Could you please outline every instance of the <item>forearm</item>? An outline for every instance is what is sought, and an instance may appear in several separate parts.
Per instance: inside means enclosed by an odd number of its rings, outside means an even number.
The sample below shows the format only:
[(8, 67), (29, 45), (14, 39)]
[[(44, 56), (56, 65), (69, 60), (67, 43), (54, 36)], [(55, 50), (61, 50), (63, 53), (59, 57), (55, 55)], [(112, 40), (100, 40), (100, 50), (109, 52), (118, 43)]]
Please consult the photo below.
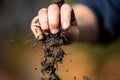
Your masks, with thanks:
[(70, 27), (73, 29), (69, 29), (67, 32), (68, 37), (70, 38), (73, 43), (73, 41), (88, 42), (93, 42), (97, 40), (99, 36), (99, 31), (96, 17), (94, 13), (91, 11), (93, 10), (91, 10), (87, 7), (83, 5), (74, 5), (73, 7), (75, 14), (78, 25), (73, 27)]

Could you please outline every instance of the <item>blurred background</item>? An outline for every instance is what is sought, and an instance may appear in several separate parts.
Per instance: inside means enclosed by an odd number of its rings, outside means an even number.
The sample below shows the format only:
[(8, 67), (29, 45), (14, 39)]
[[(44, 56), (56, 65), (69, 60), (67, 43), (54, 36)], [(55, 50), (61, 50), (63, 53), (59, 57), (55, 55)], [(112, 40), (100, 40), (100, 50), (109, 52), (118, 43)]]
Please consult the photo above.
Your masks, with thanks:
[[(53, 0), (0, 0), (0, 80), (38, 80), (40, 77), (40, 62), (43, 56), (42, 45), (41, 43), (38, 43), (35, 48), (32, 47), (35, 42), (35, 39), (30, 29), (30, 23), (33, 17), (36, 16), (40, 8), (45, 7), (52, 3)], [(120, 41), (116, 41), (108, 45), (96, 44), (93, 45), (89, 44), (74, 43), (74, 44), (63, 46), (64, 51), (69, 54), (64, 57), (63, 64), (60, 64), (57, 72), (60, 77), (64, 80), (74, 80), (74, 76), (78, 80), (83, 80), (82, 76), (87, 76), (91, 78), (91, 80), (120, 80)], [(66, 0), (67, 3), (72, 4), (76, 3), (76, 1), (74, 0)]]

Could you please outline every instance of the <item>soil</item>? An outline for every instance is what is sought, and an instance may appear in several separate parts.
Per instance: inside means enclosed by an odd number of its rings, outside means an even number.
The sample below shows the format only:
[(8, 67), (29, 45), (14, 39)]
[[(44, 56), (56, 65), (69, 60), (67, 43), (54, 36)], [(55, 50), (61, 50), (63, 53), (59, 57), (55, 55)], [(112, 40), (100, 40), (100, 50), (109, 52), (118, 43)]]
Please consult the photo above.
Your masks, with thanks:
[(42, 76), (40, 80), (60, 80), (59, 76), (56, 74), (56, 70), (58, 69), (58, 65), (56, 64), (61, 63), (62, 63), (64, 55), (65, 55), (65, 53), (61, 47), (62, 43), (63, 45), (64, 43), (67, 39), (61, 34), (63, 33), (59, 33), (54, 35), (49, 35), (44, 38), (43, 43), (44, 54), (44, 58), (42, 62), (41, 63), (42, 68), (41, 69)]
[[(63, 32), (61, 29), (59, 33), (54, 35), (52, 34), (45, 36), (45, 38), (43, 40), (43, 46), (44, 54), (44, 58), (41, 63), (42, 68), (41, 69), (42, 76), (41, 76), (40, 80), (60, 80), (59, 76), (56, 74), (56, 70), (58, 69), (58, 63), (61, 63), (62, 65), (63, 58), (65, 54), (64, 50), (61, 48), (61, 45), (66, 44), (64, 43), (68, 41), (67, 40), (65, 36), (64, 37)], [(61, 6), (65, 1), (63, 0), (54, 0), (55, 4), (57, 4), (60, 8)], [(87, 76), (86, 78), (84, 75), (83, 79), (84, 77), (84, 80), (89, 80)], [(74, 77), (74, 80), (76, 80), (76, 77)], [(69, 70), (66, 70), (67, 73)]]
[[(62, 43), (63, 45), (65, 41), (66, 42), (67, 40), (63, 34), (62, 35), (62, 30), (57, 34), (53, 35), (53, 34), (46, 36), (45, 37), (43, 40), (44, 57), (43, 61), (41, 63), (42, 68), (41, 69), (41, 73), (43, 74), (40, 80), (60, 80), (59, 76), (56, 74), (56, 70), (58, 69), (58, 65), (56, 64), (61, 63), (62, 63), (64, 55), (65, 54), (62, 48), (61, 47)], [(56, 3), (60, 8), (61, 6), (64, 2), (64, 0), (54, 0), (55, 5)]]
[[(65, 55), (65, 53), (61, 46), (66, 43), (67, 39), (66, 38), (63, 34), (63, 32), (59, 32), (58, 34), (45, 36), (44, 40), (43, 38), (43, 43), (44, 57), (42, 61), (41, 62), (41, 67), (42, 65), (41, 69), (41, 73), (42, 73), (40, 80), (61, 80), (59, 76), (56, 74), (56, 70), (58, 69), (58, 63), (61, 63), (62, 64), (63, 59)], [(90, 80), (89, 77), (85, 76), (83, 76), (83, 80)], [(77, 80), (76, 77), (77, 76), (74, 76), (74, 80)], [(67, 72), (69, 72), (68, 68), (66, 71)], [(72, 60), (69, 61), (72, 62)]]

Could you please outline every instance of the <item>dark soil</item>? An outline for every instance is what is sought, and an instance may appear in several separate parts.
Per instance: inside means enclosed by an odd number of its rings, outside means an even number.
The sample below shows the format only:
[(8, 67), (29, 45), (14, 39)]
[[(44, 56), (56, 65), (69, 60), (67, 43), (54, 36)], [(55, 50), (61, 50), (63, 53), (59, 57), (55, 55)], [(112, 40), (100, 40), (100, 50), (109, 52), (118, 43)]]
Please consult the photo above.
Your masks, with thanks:
[(65, 43), (67, 40), (64, 36), (64, 35), (61, 34), (63, 33), (59, 33), (54, 35), (49, 35), (44, 38), (43, 43), (44, 54), (44, 58), (42, 62), (41, 63), (42, 68), (41, 69), (42, 76), (40, 80), (60, 80), (59, 76), (56, 74), (56, 70), (58, 69), (58, 65), (56, 64), (61, 63), (62, 63), (63, 59), (63, 58), (65, 54), (62, 48), (61, 49), (61, 45)]
[[(56, 73), (57, 68), (58, 70), (58, 65), (56, 64), (61, 63), (62, 65), (63, 58), (65, 55), (65, 54), (64, 50), (60, 47), (67, 42), (67, 40), (65, 36), (64, 37), (63, 32), (59, 32), (58, 34), (45, 36), (44, 40), (43, 38), (43, 43), (44, 57), (41, 63), (41, 72), (42, 74), (40, 80), (61, 80), (57, 74)], [(90, 80), (90, 78), (86, 76), (83, 76), (83, 80)], [(77, 76), (74, 76), (74, 80), (77, 80), (76, 77)], [(66, 72), (69, 72), (69, 70), (66, 70)], [(69, 61), (72, 62), (72, 60)]]
[[(61, 47), (62, 43), (63, 45), (65, 41), (66, 42), (67, 40), (63, 34), (62, 35), (62, 30), (57, 34), (53, 35), (53, 34), (46, 36), (45, 37), (43, 40), (44, 57), (43, 61), (41, 63), (42, 68), (41, 69), (42, 76), (40, 80), (60, 80), (59, 76), (56, 74), (56, 70), (58, 69), (58, 65), (56, 64), (61, 63), (62, 63), (64, 55), (65, 54), (62, 48)], [(61, 6), (65, 1), (63, 0), (54, 0), (54, 3), (58, 5), (60, 8)]]

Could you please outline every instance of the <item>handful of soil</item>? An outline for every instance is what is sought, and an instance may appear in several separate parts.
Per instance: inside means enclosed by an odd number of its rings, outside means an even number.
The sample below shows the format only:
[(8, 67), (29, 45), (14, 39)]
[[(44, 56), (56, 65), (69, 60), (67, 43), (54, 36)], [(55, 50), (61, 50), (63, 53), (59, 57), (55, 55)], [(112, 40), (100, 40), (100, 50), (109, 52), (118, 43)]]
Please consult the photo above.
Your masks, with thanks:
[[(60, 80), (59, 76), (56, 74), (56, 70), (58, 69), (58, 65), (56, 64), (61, 63), (62, 65), (63, 58), (65, 54), (64, 50), (61, 48), (61, 45), (65, 44), (67, 42), (67, 38), (63, 35), (64, 31), (63, 33), (62, 29), (60, 29), (59, 33), (52, 35), (54, 34), (46, 35), (45, 34), (43, 41), (42, 39), (44, 53), (44, 57), (41, 63), (42, 68), (41, 69), (42, 76), (41, 76), (40, 80)], [(60, 8), (61, 6), (64, 2), (64, 0), (56, 0), (54, 1)], [(84, 80), (89, 80), (88, 78), (84, 77)], [(77, 78), (73, 79), (76, 80), (76, 79)]]
[[(61, 29), (59, 33), (52, 35), (54, 34), (52, 34), (45, 36), (45, 38), (43, 40), (44, 57), (43, 61), (41, 63), (42, 69), (41, 67), (42, 78), (41, 76), (40, 80), (60, 80), (59, 76), (56, 74), (56, 69), (58, 68), (57, 64), (60, 63), (62, 63), (64, 55), (65, 54), (62, 48), (61, 47), (62, 43), (63, 45), (65, 41), (66, 42), (67, 40), (63, 34), (62, 35), (62, 31)], [(59, 8), (64, 2), (64, 0), (55, 0), (55, 3), (58, 4)]]
[(60, 79), (56, 73), (56, 69), (58, 68), (57, 64), (60, 63), (62, 63), (64, 55), (65, 54), (62, 48), (61, 47), (62, 43), (63, 45), (64, 43), (66, 40), (66, 39), (62, 34), (62, 32), (54, 35), (49, 35), (44, 38), (43, 43), (44, 54), (44, 58), (42, 62), (41, 63), (42, 68), (41, 69), (41, 73), (43, 74), (41, 79), (39, 80), (60, 80)]

